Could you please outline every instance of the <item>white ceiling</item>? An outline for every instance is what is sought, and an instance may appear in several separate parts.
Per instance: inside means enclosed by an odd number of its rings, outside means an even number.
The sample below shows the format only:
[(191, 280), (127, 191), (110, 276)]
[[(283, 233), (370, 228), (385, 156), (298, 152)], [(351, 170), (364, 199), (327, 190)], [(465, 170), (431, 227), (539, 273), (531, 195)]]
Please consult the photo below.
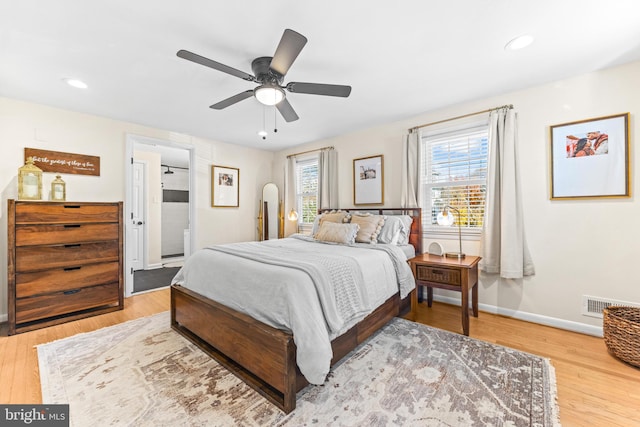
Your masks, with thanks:
[[(640, 59), (640, 0), (405, 0), (393, 2), (378, 0), (279, 0), (269, 1), (153, 0), (0, 0), (0, 96), (30, 101), (230, 143), (276, 150), (418, 115), (450, 105), (507, 92)], [(265, 142), (256, 134), (263, 126), (264, 108), (252, 97), (219, 112), (207, 107), (234, 94), (253, 88), (255, 84), (176, 57), (177, 50), (186, 49), (251, 74), (251, 61), (258, 56), (272, 56), (286, 27), (305, 35), (309, 40), (284, 80), (351, 85), (353, 89), (349, 99), (288, 93), (287, 97), (301, 119), (287, 124), (278, 114), (276, 134), (271, 133)], [(536, 42), (522, 51), (504, 51), (505, 43), (524, 32), (532, 34)], [(80, 78), (90, 86), (85, 90), (73, 89), (61, 81), (68, 77)], [(267, 130), (273, 130), (274, 107), (267, 110)]]

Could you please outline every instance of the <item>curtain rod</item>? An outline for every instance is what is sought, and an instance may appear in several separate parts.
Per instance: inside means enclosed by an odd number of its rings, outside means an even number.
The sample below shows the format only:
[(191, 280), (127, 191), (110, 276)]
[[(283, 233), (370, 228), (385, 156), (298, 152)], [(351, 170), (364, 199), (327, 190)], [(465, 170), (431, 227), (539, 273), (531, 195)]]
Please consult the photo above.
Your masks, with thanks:
[(409, 131), (412, 132), (418, 129), (429, 126), (455, 120), (464, 118), (484, 113), (490, 112), (496, 110), (502, 109), (504, 108), (513, 109), (513, 105), (511, 104), (501, 106), (497, 107), (476, 112), (463, 115), (442, 120), (421, 125), (410, 128)]
[(300, 155), (314, 152), (319, 151), (328, 150), (332, 150), (335, 148), (332, 146), (326, 146), (328, 147), (324, 147), (316, 149), (306, 151), (292, 154), (286, 156), (287, 159), (293, 157)]

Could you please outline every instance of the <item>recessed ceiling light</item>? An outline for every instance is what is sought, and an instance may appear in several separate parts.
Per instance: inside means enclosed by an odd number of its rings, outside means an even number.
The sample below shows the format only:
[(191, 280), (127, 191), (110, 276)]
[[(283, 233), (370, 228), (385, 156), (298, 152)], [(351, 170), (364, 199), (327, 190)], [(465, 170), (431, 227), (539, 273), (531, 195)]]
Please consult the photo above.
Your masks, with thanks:
[(258, 135), (261, 136), (267, 136), (267, 132), (264, 130), (262, 130), (258, 132)]
[(77, 79), (70, 78), (66, 78), (62, 80), (67, 83), (69, 85), (76, 88), (84, 89), (88, 88), (88, 85), (82, 81)]
[(534, 40), (533, 36), (526, 34), (515, 38), (508, 42), (505, 46), (505, 50), (518, 50), (526, 47), (530, 45)]

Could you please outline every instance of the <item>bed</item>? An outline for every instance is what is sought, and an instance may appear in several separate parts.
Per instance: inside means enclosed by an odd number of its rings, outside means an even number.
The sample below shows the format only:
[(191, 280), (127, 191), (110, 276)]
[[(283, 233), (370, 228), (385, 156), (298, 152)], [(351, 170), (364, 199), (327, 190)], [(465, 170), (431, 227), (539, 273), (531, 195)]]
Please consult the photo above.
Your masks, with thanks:
[[(292, 412), (296, 404), (296, 393), (310, 383), (321, 383), (324, 370), (314, 373), (315, 365), (306, 361), (308, 354), (316, 345), (297, 323), (281, 325), (278, 301), (287, 302), (282, 312), (295, 318), (291, 313), (299, 312), (313, 317), (314, 307), (321, 306), (325, 310), (322, 292), (318, 291), (317, 301), (313, 298), (291, 299), (286, 286), (271, 283), (267, 289), (278, 288), (283, 294), (273, 298), (259, 290), (254, 292), (265, 303), (252, 308), (242, 293), (250, 281), (260, 289), (255, 277), (265, 282), (278, 280), (278, 269), (290, 268), (293, 279), (302, 281), (302, 276), (310, 276), (303, 253), (301, 264), (294, 269), (280, 265), (280, 258), (261, 253), (264, 247), (275, 246), (292, 254), (299, 251), (300, 246), (320, 245), (301, 235), (267, 243), (249, 243), (223, 245), (201, 250), (192, 255), (171, 286), (171, 327), (187, 338), (286, 413)], [(408, 292), (403, 284), (398, 292), (398, 283), (390, 297), (379, 291), (369, 302), (375, 307), (364, 306), (349, 310), (346, 317), (342, 311), (336, 315), (339, 321), (332, 325), (331, 315), (326, 314), (330, 340), (328, 342), (329, 360), (325, 364), (332, 366), (395, 316), (403, 315), (411, 311), (411, 296), (415, 291), (415, 284)], [(422, 253), (421, 209), (417, 208), (387, 209), (356, 210), (377, 215), (410, 217), (406, 237), (413, 253)], [(377, 250), (364, 251), (379, 257), (385, 252), (396, 253), (401, 249), (383, 247), (392, 245), (367, 245)], [(236, 288), (227, 296), (216, 290), (212, 292), (209, 283), (218, 280), (216, 286)], [(338, 253), (343, 247), (325, 245), (318, 253), (333, 252)], [(349, 263), (365, 262), (365, 257), (348, 253)], [(327, 358), (326, 351), (318, 350), (318, 359)], [(214, 264), (219, 266), (207, 272)], [(344, 248), (356, 252), (357, 248)], [(272, 304), (276, 314), (271, 314)], [(396, 259), (395, 269), (399, 271)]]

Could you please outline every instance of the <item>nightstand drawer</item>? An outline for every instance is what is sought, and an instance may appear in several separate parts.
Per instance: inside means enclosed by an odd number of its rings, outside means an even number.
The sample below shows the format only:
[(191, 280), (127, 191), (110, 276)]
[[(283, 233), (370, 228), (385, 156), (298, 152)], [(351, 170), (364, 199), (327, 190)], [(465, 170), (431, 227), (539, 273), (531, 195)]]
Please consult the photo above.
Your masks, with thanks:
[(461, 272), (460, 270), (438, 267), (434, 267), (422, 265), (416, 265), (416, 279), (422, 281), (426, 281), (446, 284), (458, 286), (461, 286)]

